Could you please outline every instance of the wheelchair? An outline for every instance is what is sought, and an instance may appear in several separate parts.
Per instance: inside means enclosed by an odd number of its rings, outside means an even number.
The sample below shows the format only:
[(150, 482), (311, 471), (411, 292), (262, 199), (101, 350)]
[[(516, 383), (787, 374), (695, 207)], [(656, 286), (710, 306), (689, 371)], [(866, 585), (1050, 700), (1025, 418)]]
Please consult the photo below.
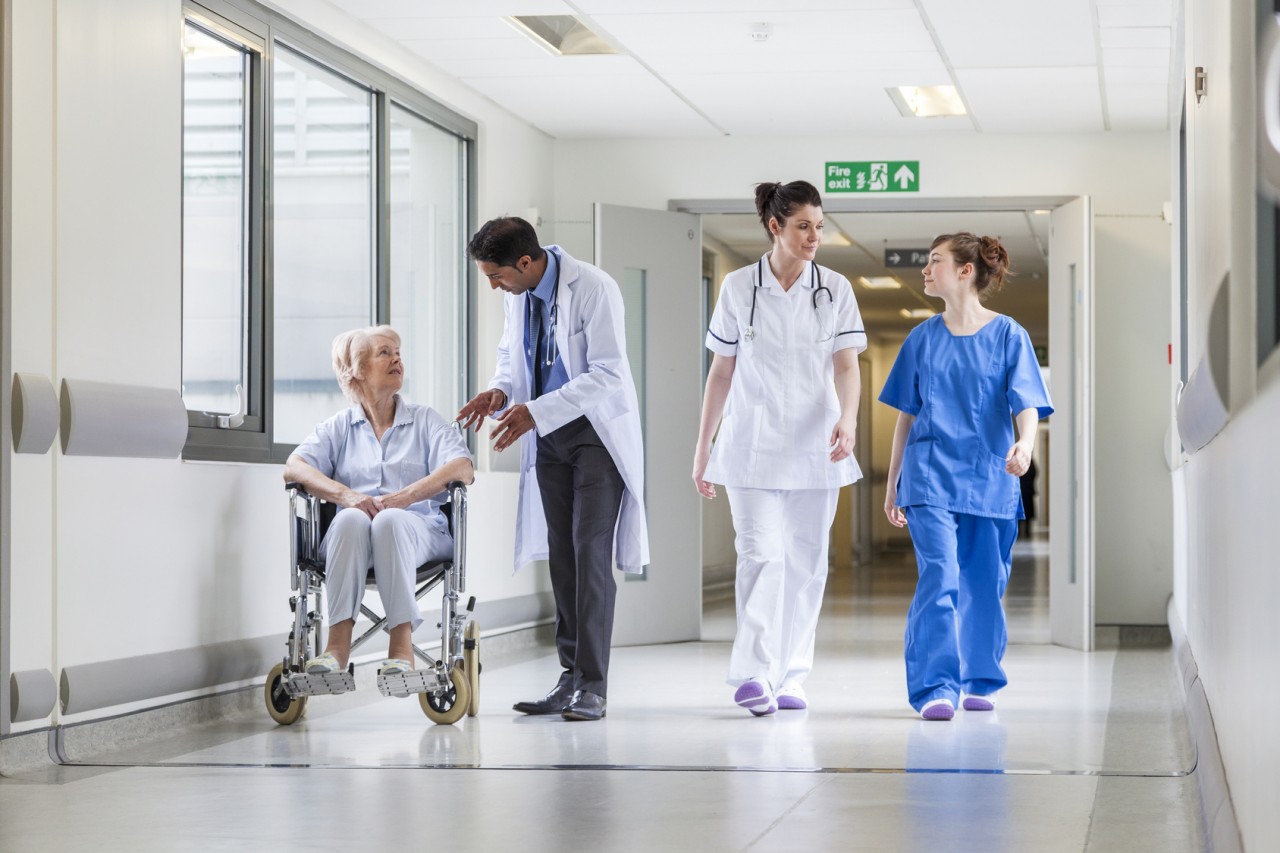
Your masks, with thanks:
[[(387, 697), (417, 695), (424, 714), (436, 724), (453, 725), (465, 715), (476, 716), (479, 706), (479, 628), (469, 617), (476, 603), (473, 595), (462, 610), (458, 605), (466, 584), (466, 486), (455, 480), (447, 488), (448, 501), (442, 505), (454, 540), (453, 559), (429, 561), (416, 569), (415, 601), (439, 585), (443, 587), (440, 613), (441, 657), (437, 660), (414, 644), (413, 651), (426, 666), (408, 672), (378, 676), (378, 689)], [(291, 725), (302, 717), (311, 696), (339, 694), (355, 690), (354, 663), (341, 673), (307, 674), (305, 661), (322, 653), (320, 597), (325, 578), (324, 555), (319, 545), (338, 510), (337, 506), (308, 493), (299, 483), (286, 483), (292, 532), (290, 555), (293, 595), (289, 602), (294, 621), (286, 641), (287, 655), (269, 673), (264, 687), (265, 701), (270, 716), (280, 725)], [(387, 619), (362, 602), (359, 610), (373, 625), (352, 640), (352, 653), (384, 628)], [(365, 590), (376, 588), (372, 567), (366, 577)]]

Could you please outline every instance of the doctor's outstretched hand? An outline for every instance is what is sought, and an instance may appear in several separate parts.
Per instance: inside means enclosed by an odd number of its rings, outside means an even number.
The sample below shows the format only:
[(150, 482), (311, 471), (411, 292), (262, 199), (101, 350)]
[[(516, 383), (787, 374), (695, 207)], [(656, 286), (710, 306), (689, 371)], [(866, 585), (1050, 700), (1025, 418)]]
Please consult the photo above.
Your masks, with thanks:
[(692, 476), (696, 489), (700, 495), (708, 499), (716, 498), (716, 489), (714, 484), (706, 481), (703, 477), (709, 461), (709, 450), (700, 448), (695, 451)]
[(535, 428), (536, 424), (526, 405), (520, 403), (493, 417), (499, 424), (489, 435), (494, 442), (494, 450), (501, 452), (518, 440), (520, 436)]
[(506, 395), (499, 389), (493, 388), (480, 393), (461, 408), (454, 421), (462, 421), (462, 428), (467, 429), (480, 426), (486, 416), (490, 416), (501, 409), (506, 400)]
[(839, 462), (851, 455), (856, 441), (856, 424), (852, 419), (840, 418), (833, 429), (829, 442), (831, 449), (830, 462)]

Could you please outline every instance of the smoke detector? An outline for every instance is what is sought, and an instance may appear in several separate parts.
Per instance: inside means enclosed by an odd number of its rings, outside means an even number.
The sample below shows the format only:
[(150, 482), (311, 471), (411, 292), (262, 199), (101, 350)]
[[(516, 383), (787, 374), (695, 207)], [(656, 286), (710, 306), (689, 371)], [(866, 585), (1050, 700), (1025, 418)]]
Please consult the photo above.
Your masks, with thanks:
[(772, 30), (772, 26), (768, 23), (761, 22), (750, 24), (748, 28), (748, 34), (752, 41), (759, 43), (767, 42), (770, 37)]

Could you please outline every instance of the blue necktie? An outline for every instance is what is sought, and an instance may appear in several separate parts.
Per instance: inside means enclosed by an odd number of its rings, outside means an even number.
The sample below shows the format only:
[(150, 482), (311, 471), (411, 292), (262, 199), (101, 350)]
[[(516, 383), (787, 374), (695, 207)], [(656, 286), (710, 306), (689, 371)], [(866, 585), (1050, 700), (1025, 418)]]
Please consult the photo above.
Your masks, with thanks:
[(542, 326), (542, 301), (531, 292), (527, 295), (529, 299), (529, 315), (526, 331), (526, 345), (532, 353), (531, 374), (535, 399), (543, 395), (543, 387), (542, 366), (544, 347), (544, 336)]

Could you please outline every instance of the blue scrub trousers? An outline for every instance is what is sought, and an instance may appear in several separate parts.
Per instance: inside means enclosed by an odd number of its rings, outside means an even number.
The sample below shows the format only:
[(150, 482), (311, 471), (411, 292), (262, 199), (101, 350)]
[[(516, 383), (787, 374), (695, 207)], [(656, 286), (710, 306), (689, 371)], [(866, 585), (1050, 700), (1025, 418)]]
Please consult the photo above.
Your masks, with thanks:
[(904, 507), (918, 563), (918, 583), (908, 616), (905, 637), (905, 661), (910, 704), (918, 711), (931, 700), (946, 699), (958, 706), (960, 694), (990, 695), (1006, 685), (1007, 679), (1001, 663), (1007, 644), (1006, 620), (1001, 601), (1011, 570), (1011, 550), (1017, 534), (1017, 520), (962, 514), (931, 506), (919, 505)]

